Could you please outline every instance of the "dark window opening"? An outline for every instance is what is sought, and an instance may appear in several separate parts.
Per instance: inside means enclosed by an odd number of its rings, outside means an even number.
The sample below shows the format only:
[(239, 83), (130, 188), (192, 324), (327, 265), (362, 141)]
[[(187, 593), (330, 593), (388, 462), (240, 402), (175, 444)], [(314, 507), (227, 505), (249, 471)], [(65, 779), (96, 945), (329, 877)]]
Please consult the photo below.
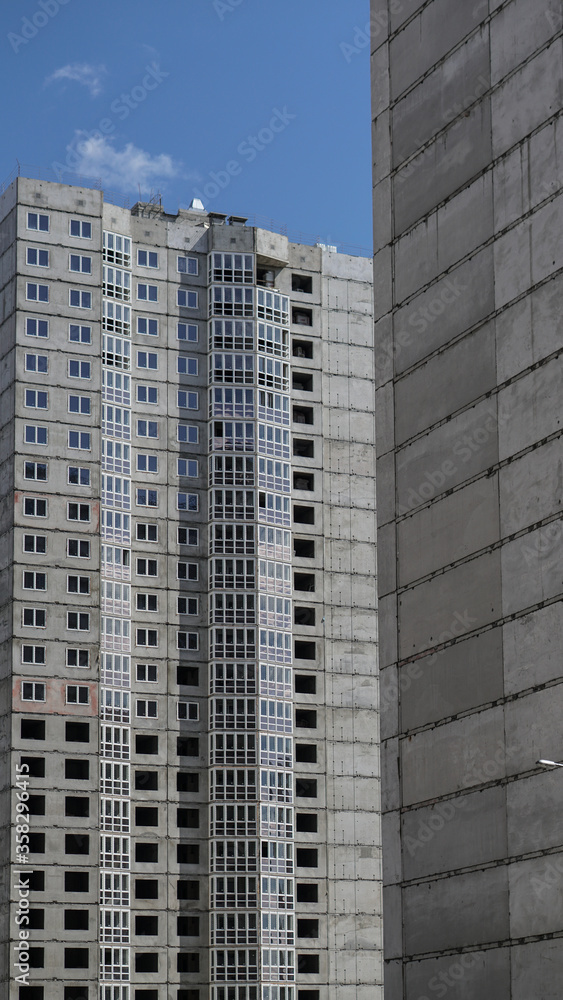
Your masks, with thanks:
[(65, 779), (72, 780), (88, 780), (90, 773), (90, 763), (88, 759), (65, 759)]
[(88, 798), (84, 797), (65, 796), (65, 816), (74, 817), (88, 817), (90, 813), (90, 804)]
[(295, 324), (309, 326), (313, 326), (313, 313), (311, 309), (305, 309), (301, 307), (292, 307), (292, 323)]
[(142, 771), (135, 771), (135, 790), (158, 790), (158, 772)]
[(320, 1000), (320, 991), (316, 989), (299, 989), (298, 992), (297, 1000)]
[(296, 573), (294, 575), (294, 589), (300, 591), (313, 593), (315, 590), (315, 574)]
[(312, 674), (294, 674), (294, 679), (295, 693), (316, 694), (316, 677)]
[(199, 864), (199, 844), (183, 843), (177, 845), (177, 864), (187, 864), (194, 865)]
[(315, 608), (310, 607), (294, 606), (294, 623), (301, 626), (314, 626), (316, 622)]
[(177, 956), (177, 971), (181, 973), (198, 973), (200, 968), (199, 953), (181, 952)]
[(298, 867), (309, 868), (318, 868), (318, 849), (314, 848), (296, 848), (296, 863)]
[(296, 728), (302, 728), (315, 729), (317, 725), (317, 712), (314, 710), (307, 710), (297, 708), (295, 714), (295, 722)]
[(199, 917), (195, 916), (179, 916), (177, 919), (177, 932), (178, 936), (190, 936), (194, 937), (199, 935), (200, 931), (199, 926)]
[(31, 929), (44, 929), (45, 913), (44, 909), (31, 909), (28, 911), (29, 921), (27, 926)]
[(177, 826), (183, 828), (199, 828), (199, 810), (195, 809), (187, 809), (179, 808), (177, 811)]
[(135, 747), (136, 753), (140, 755), (154, 755), (158, 753), (158, 736), (154, 735), (149, 735), (137, 734), (136, 736)]
[(305, 439), (295, 438), (293, 440), (293, 453), (295, 456), (313, 458), (314, 456), (314, 441)]
[(314, 744), (295, 744), (295, 762), (306, 763), (317, 763), (317, 746)]
[(138, 826), (149, 826), (153, 827), (158, 826), (158, 807), (136, 807), (135, 812), (135, 824)]
[(89, 924), (89, 915), (88, 910), (78, 910), (64, 909), (64, 930), (88, 930)]
[(292, 291), (310, 294), (312, 293), (312, 276), (292, 273), (291, 277), (292, 283)]
[(64, 1000), (89, 1000), (89, 990), (87, 985), (76, 985), (64, 986)]
[(297, 883), (296, 888), (296, 896), (297, 902), (314, 903), (318, 902), (318, 883)]
[(45, 740), (45, 720), (27, 719), (21, 719), (21, 738), (24, 739)]
[(176, 678), (178, 686), (186, 686), (195, 687), (199, 685), (199, 668), (186, 666), (178, 666), (176, 672), (177, 676)]
[(89, 892), (89, 873), (81, 871), (66, 871), (64, 874), (64, 887), (66, 892)]
[(138, 973), (153, 973), (158, 972), (158, 953), (141, 953), (137, 952), (135, 955), (135, 971)]
[[(294, 556), (298, 558), (314, 558), (315, 552), (315, 544), (314, 540), (297, 538), (294, 538), (294, 542), (293, 546), (294, 550)], [(294, 520), (297, 520), (295, 513), (298, 511), (309, 511), (314, 514), (314, 509), (307, 507), (295, 507), (294, 510)], [(305, 523), (314, 523), (314, 520), (312, 520)]]
[(78, 968), (87, 969), (89, 966), (89, 950), (86, 948), (64, 948), (64, 968)]
[(199, 881), (195, 880), (178, 880), (177, 885), (177, 898), (180, 900), (199, 900), (200, 896), (200, 890)]
[(89, 835), (76, 833), (74, 834), (65, 834), (65, 854), (81, 854), (85, 855), (89, 854), (90, 845), (89, 844)]
[(295, 650), (295, 658), (300, 659), (304, 659), (315, 660), (316, 656), (316, 643), (312, 641), (307, 641), (295, 640), (294, 646)]
[(28, 811), (30, 815), (34, 815), (41, 816), (45, 815), (45, 795), (29, 795), (27, 802)]
[(317, 798), (317, 779), (301, 778), (296, 778), (296, 797), (302, 797)]
[(38, 969), (40, 968), (44, 968), (44, 947), (29, 947), (29, 956), (28, 960), (30, 968)]
[(314, 474), (300, 471), (293, 472), (293, 485), (294, 489), (312, 491), (314, 490)]
[(147, 879), (135, 879), (135, 898), (140, 899), (158, 899), (158, 881), (155, 879), (151, 880)]
[(29, 847), (30, 853), (43, 854), (45, 853), (45, 833), (40, 833), (30, 832), (29, 837)]
[(158, 862), (158, 843), (135, 842), (135, 861), (141, 863), (154, 863)]
[(299, 832), (310, 833), (317, 832), (318, 826), (318, 818), (316, 814), (298, 813), (296, 815), (296, 830)]
[(311, 373), (297, 372), (292, 372), (292, 389), (299, 391), (305, 391), (309, 392), (313, 391), (313, 377)]
[(156, 936), (158, 933), (158, 915), (136, 915), (135, 920), (135, 933), (140, 936)]
[(45, 777), (45, 758), (41, 757), (32, 757), (22, 756), (19, 764), (27, 766), (27, 771), (21, 777)]
[(89, 742), (89, 723), (73, 722), (67, 722), (65, 724), (65, 740), (68, 742)]
[(293, 406), (293, 419), (294, 423), (312, 425), (314, 424), (314, 409), (311, 407), (297, 406)]
[(43, 986), (20, 986), (18, 996), (20, 1000), (44, 1000), (44, 990)]
[(195, 757), (199, 756), (199, 740), (193, 737), (189, 738), (177, 738), (177, 752), (178, 756), (186, 756)]
[(298, 954), (297, 959), (297, 966), (298, 972), (306, 974), (314, 974), (319, 973), (319, 955), (305, 954)]
[(177, 772), (177, 791), (184, 792), (195, 793), (199, 791), (199, 774), (196, 772)]

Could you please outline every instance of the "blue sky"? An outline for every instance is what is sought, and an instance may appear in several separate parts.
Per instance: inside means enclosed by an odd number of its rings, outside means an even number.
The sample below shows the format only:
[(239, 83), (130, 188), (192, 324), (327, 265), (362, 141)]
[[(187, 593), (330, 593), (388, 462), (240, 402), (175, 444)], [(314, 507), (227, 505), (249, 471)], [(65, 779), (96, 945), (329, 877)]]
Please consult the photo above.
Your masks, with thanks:
[(369, 50), (364, 30), (370, 16), (368, 0), (114, 0), (3, 0), (0, 75), (3, 95), (3, 140), (0, 152), (0, 183), (20, 164), (38, 166), (42, 176), (76, 184), (78, 173), (93, 179), (101, 177), (103, 188), (135, 201), (159, 190), (165, 210), (174, 212), (199, 195), (208, 210), (252, 216), (286, 225), (293, 239), (300, 232), (327, 242), (371, 248)]

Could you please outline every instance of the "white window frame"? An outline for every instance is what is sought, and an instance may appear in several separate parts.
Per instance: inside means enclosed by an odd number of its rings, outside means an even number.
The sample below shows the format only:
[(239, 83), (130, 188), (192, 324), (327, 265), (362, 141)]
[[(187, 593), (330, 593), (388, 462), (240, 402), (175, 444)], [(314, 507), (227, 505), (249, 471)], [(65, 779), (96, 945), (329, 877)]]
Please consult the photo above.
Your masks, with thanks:
[(180, 721), (192, 721), (196, 722), (199, 721), (199, 703), (193, 702), (179, 701), (177, 705), (177, 719)]
[[(32, 336), (41, 339), (48, 339), (49, 335), (49, 319), (35, 316), (27, 316), (25, 323), (25, 332), (26, 336)], [(44, 334), (38, 331), (43, 328), (47, 331)], [(35, 332), (30, 332), (32, 327), (35, 327)]]
[[(21, 681), (20, 696), (22, 701), (45, 702), (46, 700), (46, 684), (42, 682), (23, 680)], [(32, 697), (25, 697), (24, 690), (27, 686), (32, 688)]]
[[(71, 218), (69, 221), (69, 235), (71, 238), (92, 239), (92, 222), (84, 220)], [(72, 233), (72, 226), (77, 222), (80, 229), (80, 233)], [(89, 235), (86, 235), (83, 231), (85, 226), (89, 227)]]
[[(50, 232), (50, 215), (27, 211), (27, 229), (32, 231), (43, 232)], [(34, 216), (37, 221), (37, 225), (30, 225), (30, 221)], [(41, 224), (41, 220), (46, 221), (46, 226)]]

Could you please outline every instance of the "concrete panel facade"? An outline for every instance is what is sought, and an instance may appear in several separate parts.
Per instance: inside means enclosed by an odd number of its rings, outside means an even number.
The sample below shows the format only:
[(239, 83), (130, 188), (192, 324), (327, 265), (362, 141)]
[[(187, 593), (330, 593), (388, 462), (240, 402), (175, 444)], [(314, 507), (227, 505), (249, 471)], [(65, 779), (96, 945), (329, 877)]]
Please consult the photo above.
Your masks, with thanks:
[(376, 407), (377, 419), (382, 768), (386, 1000), (416, 1000), (449, 995), (469, 1000), (552, 1000), (560, 993), (563, 770), (546, 772), (537, 759), (562, 760), (563, 670), (561, 665), (563, 508), (561, 435), (562, 383), (561, 126), (563, 4), (558, 0), (490, 0), (484, 3), (372, 0), (372, 49)]

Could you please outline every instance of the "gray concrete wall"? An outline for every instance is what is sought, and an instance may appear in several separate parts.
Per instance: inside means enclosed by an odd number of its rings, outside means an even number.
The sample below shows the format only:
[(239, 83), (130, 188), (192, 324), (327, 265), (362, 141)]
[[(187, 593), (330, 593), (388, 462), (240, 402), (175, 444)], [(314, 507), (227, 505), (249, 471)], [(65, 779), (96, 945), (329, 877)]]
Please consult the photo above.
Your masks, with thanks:
[(392, 2), (372, 0), (372, 96), (373, 100), (375, 336), (377, 429), (384, 893), (386, 900), (386, 999), (441, 995), (518, 1000), (526, 996), (557, 996), (560, 980), (550, 936), (563, 936), (559, 893), (563, 789), (559, 770), (549, 774), (537, 765), (538, 757), (562, 758), (563, 670), (555, 650), (561, 628), (561, 490), (557, 478), (561, 460), (561, 344), (560, 151), (556, 142), (560, 127), (562, 3), (554, 0), (538, 6), (533, 0)]

